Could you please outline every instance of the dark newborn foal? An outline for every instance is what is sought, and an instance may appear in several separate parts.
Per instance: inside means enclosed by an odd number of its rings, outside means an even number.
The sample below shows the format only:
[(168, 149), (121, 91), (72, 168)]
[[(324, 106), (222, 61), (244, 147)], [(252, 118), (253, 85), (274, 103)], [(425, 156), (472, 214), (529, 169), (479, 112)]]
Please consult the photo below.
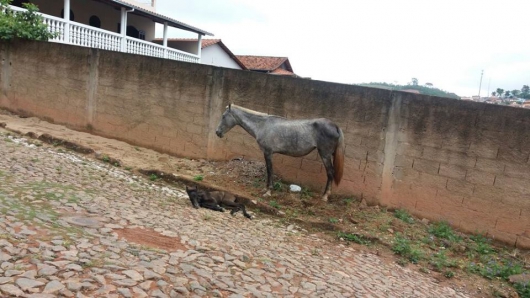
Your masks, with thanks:
[(219, 191), (214, 191), (200, 190), (197, 186), (193, 187), (195, 188), (186, 186), (186, 191), (194, 208), (202, 207), (216, 211), (224, 212), (223, 207), (231, 209), (231, 215), (236, 215), (234, 214), (241, 210), (243, 212), (244, 216), (250, 219), (252, 218), (246, 211), (245, 205), (236, 197), (230, 193)]

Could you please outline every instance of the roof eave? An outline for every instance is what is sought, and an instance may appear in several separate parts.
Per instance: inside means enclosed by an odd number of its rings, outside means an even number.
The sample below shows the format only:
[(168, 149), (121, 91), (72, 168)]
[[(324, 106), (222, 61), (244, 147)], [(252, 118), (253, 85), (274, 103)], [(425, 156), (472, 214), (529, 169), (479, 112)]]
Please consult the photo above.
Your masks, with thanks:
[(107, 0), (104, 2), (112, 2), (124, 7), (130, 8), (135, 10), (135, 13), (147, 17), (156, 22), (162, 23), (167, 22), (169, 26), (170, 26), (188, 31), (194, 32), (198, 34), (210, 36), (214, 36), (215, 35), (209, 32), (192, 26), (170, 18), (148, 10), (138, 6), (118, 0)]

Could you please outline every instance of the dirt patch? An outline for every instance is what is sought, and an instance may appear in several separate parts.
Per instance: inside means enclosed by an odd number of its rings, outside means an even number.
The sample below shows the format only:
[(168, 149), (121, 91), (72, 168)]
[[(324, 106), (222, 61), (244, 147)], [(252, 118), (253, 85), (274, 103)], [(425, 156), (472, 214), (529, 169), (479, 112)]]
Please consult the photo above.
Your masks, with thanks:
[(126, 240), (130, 242), (149, 247), (153, 248), (162, 249), (168, 251), (183, 250), (187, 250), (188, 248), (180, 242), (180, 237), (173, 237), (165, 236), (151, 229), (131, 228), (132, 229), (125, 228), (127, 229), (118, 229), (114, 230), (118, 235), (118, 237)]
[[(62, 146), (68, 149), (84, 154), (89, 154), (94, 152), (95, 151), (90, 148), (86, 147), (63, 139), (54, 137), (48, 134), (43, 134), (38, 137), (38, 139), (46, 143), (56, 146)], [(32, 132), (27, 132), (26, 135), (33, 138), (37, 135), (36, 134)]]

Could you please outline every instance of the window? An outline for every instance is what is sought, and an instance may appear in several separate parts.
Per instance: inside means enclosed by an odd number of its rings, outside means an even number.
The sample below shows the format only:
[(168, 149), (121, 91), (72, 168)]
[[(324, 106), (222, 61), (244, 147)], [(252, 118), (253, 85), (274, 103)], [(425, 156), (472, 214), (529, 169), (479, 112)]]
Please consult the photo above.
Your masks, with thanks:
[[(126, 29), (126, 36), (127, 36), (140, 39), (145, 40), (145, 31), (136, 29), (134, 26), (129, 25)], [(121, 33), (121, 25), (119, 22), (117, 25), (117, 32), (120, 33)]]
[(139, 30), (138, 30), (133, 26), (128, 25), (126, 29), (126, 35), (130, 37), (137, 38), (139, 38)]
[(101, 28), (101, 22), (100, 18), (94, 15), (89, 18), (89, 25), (97, 28)]
[(23, 7), (24, 2), (25, 3), (29, 3), (29, 1), (27, 0), (14, 0), (11, 5), (19, 7)]
[[(70, 21), (74, 21), (74, 14), (72, 10), (70, 10)], [(61, 12), (61, 18), (64, 18), (64, 9), (62, 9)]]

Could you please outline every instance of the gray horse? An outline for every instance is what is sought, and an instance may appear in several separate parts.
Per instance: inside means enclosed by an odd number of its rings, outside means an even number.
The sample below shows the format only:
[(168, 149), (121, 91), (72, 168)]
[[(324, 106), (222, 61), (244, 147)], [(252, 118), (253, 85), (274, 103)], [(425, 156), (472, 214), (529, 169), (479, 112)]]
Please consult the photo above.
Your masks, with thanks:
[(343, 174), (344, 158), (344, 138), (342, 130), (333, 122), (325, 118), (298, 120), (291, 120), (281, 117), (258, 112), (232, 104), (225, 109), (216, 131), (217, 136), (222, 138), (224, 134), (237, 125), (240, 126), (255, 138), (264, 155), (267, 171), (267, 189), (266, 196), (270, 196), (273, 187), (272, 178), (273, 174), (272, 155), (278, 153), (295, 157), (299, 157), (310, 154), (316, 147), (326, 169), (327, 177), (327, 183), (322, 198), (326, 202), (331, 192), (331, 183), (334, 179), (335, 184), (339, 185)]

